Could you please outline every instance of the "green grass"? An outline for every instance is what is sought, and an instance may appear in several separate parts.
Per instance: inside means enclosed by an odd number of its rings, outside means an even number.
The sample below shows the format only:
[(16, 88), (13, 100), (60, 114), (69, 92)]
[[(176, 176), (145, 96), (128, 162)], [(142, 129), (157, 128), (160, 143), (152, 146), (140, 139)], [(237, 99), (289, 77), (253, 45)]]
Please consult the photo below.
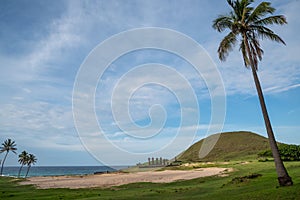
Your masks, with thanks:
[(262, 151), (269, 149), (268, 139), (264, 137), (251, 132), (241, 131), (239, 132), (230, 132), (222, 133), (216, 144), (210, 153), (204, 158), (200, 159), (199, 156), (199, 151), (204, 140), (204, 139), (197, 142), (190, 147), (180, 155), (177, 159), (184, 162), (210, 161), (223, 161), (234, 160), (253, 159), (257, 158), (257, 154)]
[[(0, 177), (0, 199), (89, 199), (175, 199), (273, 199), (300, 199), (300, 162), (289, 162), (285, 163), (288, 170), (294, 181), (294, 186), (290, 187), (278, 187), (276, 175), (273, 162), (262, 162), (254, 161), (244, 164), (241, 162), (233, 161), (228, 164), (220, 163), (214, 164), (217, 166), (234, 168), (234, 172), (232, 172), (226, 177), (217, 177), (219, 176), (201, 178), (185, 181), (179, 181), (171, 183), (157, 184), (159, 183), (137, 183), (104, 189), (95, 188), (93, 189), (37, 189), (32, 186), (19, 185), (16, 179)], [(259, 174), (262, 175), (253, 179), (253, 174)]]

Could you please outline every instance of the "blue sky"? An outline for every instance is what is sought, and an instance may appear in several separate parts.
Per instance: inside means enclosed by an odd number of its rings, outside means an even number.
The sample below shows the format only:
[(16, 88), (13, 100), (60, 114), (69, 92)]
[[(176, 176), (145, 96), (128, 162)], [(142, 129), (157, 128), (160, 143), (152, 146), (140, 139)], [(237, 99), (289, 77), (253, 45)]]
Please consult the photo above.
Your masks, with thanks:
[[(1, 0), (0, 5), (0, 87), (1, 91), (0, 106), (0, 141), (10, 138), (15, 140), (18, 146), (18, 153), (25, 149), (38, 157), (38, 165), (95, 165), (100, 164), (95, 153), (86, 151), (94, 148), (82, 144), (74, 123), (72, 105), (72, 92), (77, 73), (85, 59), (95, 47), (113, 35), (135, 28), (158, 27), (175, 30), (188, 36), (200, 44), (215, 64), (221, 76), (226, 95), (226, 115), (223, 131), (249, 130), (266, 136), (263, 120), (250, 71), (244, 67), (240, 53), (236, 48), (229, 56), (226, 62), (220, 63), (216, 52), (219, 42), (225, 34), (221, 34), (212, 29), (212, 20), (220, 14), (228, 13), (229, 8), (225, 1), (216, 0), (156, 1), (69, 1)], [(184, 141), (185, 135), (176, 135), (179, 126), (183, 131), (196, 130), (195, 138), (189, 136), (186, 145), (205, 137), (209, 126), (217, 126), (221, 124), (211, 124), (211, 98), (205, 78), (199, 76), (190, 64), (183, 59), (169, 52), (155, 49), (145, 49), (130, 52), (113, 61), (99, 80), (95, 93), (95, 112), (101, 131), (93, 136), (96, 140), (101, 133), (108, 140), (96, 147), (98, 154), (106, 155), (101, 162), (108, 164), (134, 164), (140, 161), (146, 161), (148, 156), (160, 156), (172, 158), (186, 146), (166, 148), (173, 139), (179, 136)], [(282, 142), (300, 144), (300, 67), (300, 58), (298, 54), (300, 49), (300, 39), (298, 35), (300, 25), (298, 21), (300, 5), (298, 0), (273, 0), (272, 5), (277, 8), (277, 14), (285, 14), (289, 24), (282, 27), (272, 27), (286, 42), (286, 46), (266, 41), (261, 42), (265, 53), (262, 61), (259, 66), (259, 73), (276, 138)], [(117, 84), (122, 83), (118, 90), (123, 92), (122, 87), (131, 87), (140, 80), (151, 80), (152, 77), (170, 80), (170, 86), (177, 88), (180, 94), (187, 89), (173, 76), (166, 76), (155, 71), (143, 71), (126, 80), (121, 78), (131, 70), (149, 63), (157, 63), (171, 67), (188, 81), (195, 94), (199, 108), (196, 113), (200, 115), (199, 122), (189, 121), (184, 126), (181, 122), (180, 103), (177, 98), (176, 90), (169, 89), (160, 84), (150, 84), (142, 85), (134, 91), (128, 104), (131, 120), (149, 132), (135, 132), (136, 136), (143, 133), (150, 137), (152, 128), (157, 129), (161, 124), (152, 124), (148, 113), (154, 105), (160, 105), (153, 110), (152, 122), (165, 120), (162, 130), (153, 137), (146, 139), (134, 138), (123, 133), (113, 117), (112, 110), (123, 105), (116, 95), (115, 106), (111, 106), (111, 97)], [(111, 153), (107, 143), (127, 153), (123, 155)], [(10, 154), (7, 165), (16, 165), (17, 156)], [(128, 154), (142, 154), (132, 159)], [(156, 150), (167, 148), (163, 153)], [(129, 123), (124, 123), (127, 129)]]

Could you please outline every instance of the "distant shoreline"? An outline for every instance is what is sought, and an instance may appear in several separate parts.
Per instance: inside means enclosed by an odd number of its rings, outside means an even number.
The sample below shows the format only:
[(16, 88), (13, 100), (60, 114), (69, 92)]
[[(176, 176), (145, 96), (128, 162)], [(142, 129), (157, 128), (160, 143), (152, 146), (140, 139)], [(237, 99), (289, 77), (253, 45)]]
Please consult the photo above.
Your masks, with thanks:
[[(28, 177), (45, 176), (55, 176), (74, 175), (88, 175), (93, 174), (96, 172), (114, 172), (122, 169), (126, 169), (131, 166), (124, 166), (118, 165), (120, 166), (110, 166), (112, 167), (104, 166), (32, 166), (28, 175)], [(16, 166), (5, 166), (2, 174), (6, 176), (17, 177), (18, 173), (20, 167)], [(25, 172), (26, 172), (26, 167), (24, 167), (23, 171), (22, 169), (21, 177), (23, 177)]]

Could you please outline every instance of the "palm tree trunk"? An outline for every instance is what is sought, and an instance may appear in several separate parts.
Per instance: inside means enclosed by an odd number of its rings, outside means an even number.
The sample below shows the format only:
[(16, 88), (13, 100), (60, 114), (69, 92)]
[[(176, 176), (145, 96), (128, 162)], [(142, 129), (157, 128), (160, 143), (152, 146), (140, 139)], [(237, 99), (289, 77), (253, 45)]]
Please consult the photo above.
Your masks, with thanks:
[(18, 175), (18, 179), (20, 176), (20, 174), (23, 167), (23, 164), (22, 164), (19, 170)]
[(260, 104), (264, 120), (266, 129), (268, 136), (270, 146), (273, 156), (275, 164), (276, 171), (278, 176), (278, 181), (281, 187), (282, 186), (288, 186), (293, 185), (292, 178), (289, 176), (287, 171), (280, 156), (280, 155), (271, 124), (267, 110), (262, 90), (260, 83), (252, 57), (247, 39), (244, 37), (245, 44), (249, 58), (251, 68), (256, 88), (259, 99)]
[(25, 177), (26, 178), (30, 169), (31, 165), (29, 165), (27, 169), (27, 171)]
[(284, 186), (293, 185), (293, 183), (291, 177), (289, 176), (287, 171), (281, 159), (277, 144), (275, 138), (272, 128), (270, 120), (268, 114), (264, 98), (259, 80), (255, 68), (251, 67), (253, 75), (254, 80), (259, 98), (260, 103), (267, 132), (269, 140), (269, 142), (272, 152), (278, 177), (278, 179), (280, 186)]
[(0, 175), (4, 174), (3, 173), (3, 171), (4, 163), (8, 154), (8, 152), (7, 150), (4, 158), (2, 162), (1, 168), (1, 172)]

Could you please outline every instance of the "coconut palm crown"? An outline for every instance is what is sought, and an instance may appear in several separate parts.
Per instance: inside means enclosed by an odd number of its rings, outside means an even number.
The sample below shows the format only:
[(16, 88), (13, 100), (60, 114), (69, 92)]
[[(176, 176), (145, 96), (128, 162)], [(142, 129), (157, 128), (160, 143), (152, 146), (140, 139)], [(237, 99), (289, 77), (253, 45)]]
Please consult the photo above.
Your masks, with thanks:
[(1, 147), (0, 148), (0, 153), (2, 153), (6, 152), (6, 153), (2, 162), (0, 175), (2, 175), (3, 171), (3, 167), (6, 159), (9, 152), (11, 151), (16, 154), (16, 150), (17, 150), (16, 146), (15, 141), (10, 140), (12, 139), (8, 139), (3, 142)]
[(29, 153), (28, 158), (26, 163), (28, 167), (27, 170), (25, 177), (26, 178), (31, 167), (33, 165), (37, 162), (37, 158), (34, 156), (36, 155), (30, 154)]
[[(244, 63), (246, 67), (253, 67), (257, 70), (258, 65), (258, 61), (262, 60), (263, 51), (259, 43), (259, 39), (270, 39), (270, 40), (285, 44), (285, 42), (276, 34), (270, 29), (265, 26), (276, 24), (282, 25), (287, 23), (286, 18), (282, 15), (272, 15), (276, 9), (272, 7), (270, 2), (263, 2), (259, 4), (256, 8), (250, 6), (255, 0), (238, 0), (234, 1), (230, 0), (227, 0), (228, 4), (230, 5), (233, 10), (227, 15), (221, 15), (213, 21), (213, 28), (220, 32), (227, 30), (231, 30), (224, 38), (221, 42), (218, 51), (219, 56), (220, 60), (225, 61), (228, 54), (233, 48), (236, 44), (240, 35), (241, 38), (240, 47), (243, 57)], [(272, 16), (265, 16), (270, 15)]]
[(27, 152), (25, 151), (24, 151), (17, 157), (19, 157), (18, 161), (21, 165), (19, 169), (18, 176), (19, 177), (22, 170), (23, 166), (27, 164), (29, 157)]
[(294, 185), (282, 161), (278, 149), (267, 110), (260, 82), (257, 74), (258, 66), (258, 62), (262, 60), (263, 52), (259, 40), (266, 39), (284, 44), (286, 43), (267, 26), (270, 25), (282, 25), (287, 23), (285, 16), (281, 15), (273, 15), (275, 8), (271, 7), (271, 2), (261, 2), (255, 7), (250, 6), (255, 0), (227, 0), (227, 2), (232, 9), (230, 13), (226, 15), (221, 15), (213, 21), (213, 28), (220, 32), (227, 30), (229, 33), (224, 37), (219, 46), (218, 50), (218, 54), (221, 61), (225, 61), (226, 58), (235, 45), (240, 41), (239, 48), (242, 54), (243, 60), (246, 67), (251, 69), (260, 103), (271, 148), (274, 160), (279, 183), (282, 186)]

